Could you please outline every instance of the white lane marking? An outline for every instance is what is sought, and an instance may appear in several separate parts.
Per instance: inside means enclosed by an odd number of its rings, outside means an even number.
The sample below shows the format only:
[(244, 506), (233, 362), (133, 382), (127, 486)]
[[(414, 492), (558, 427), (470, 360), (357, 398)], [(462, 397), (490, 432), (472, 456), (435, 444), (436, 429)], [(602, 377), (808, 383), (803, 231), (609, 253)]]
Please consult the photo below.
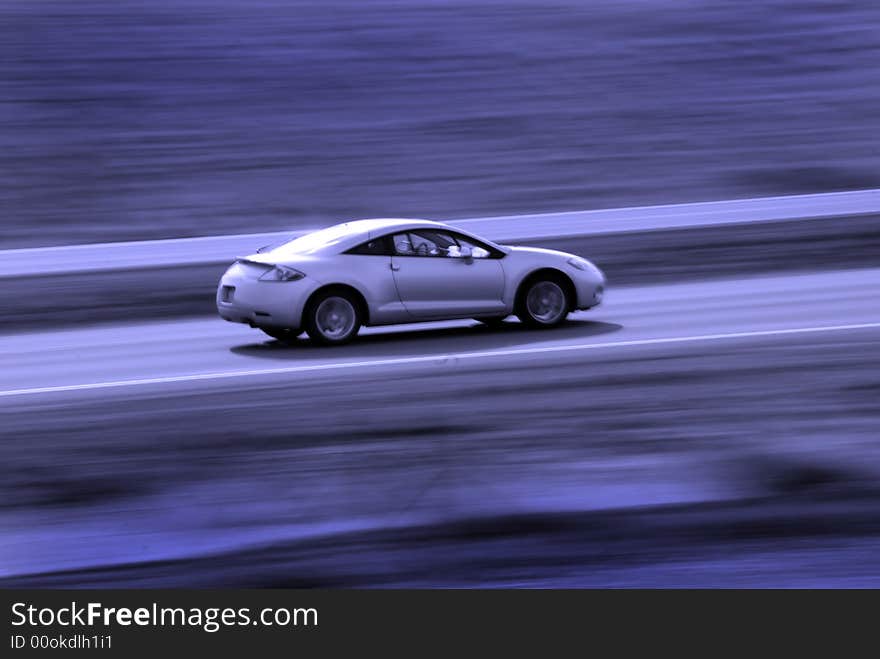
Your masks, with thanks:
[(349, 362), (340, 362), (240, 371), (219, 372), (150, 378), (28, 388), (0, 391), (0, 397), (4, 397), (158, 384), (199, 381), (251, 376), (298, 373), (350, 368), (366, 368), (382, 366), (405, 365), (453, 359), (476, 359), (597, 349), (744, 338), (880, 328), (880, 322), (855, 324), (766, 330), (633, 340), (610, 342), (522, 348), (515, 349), (431, 355)]

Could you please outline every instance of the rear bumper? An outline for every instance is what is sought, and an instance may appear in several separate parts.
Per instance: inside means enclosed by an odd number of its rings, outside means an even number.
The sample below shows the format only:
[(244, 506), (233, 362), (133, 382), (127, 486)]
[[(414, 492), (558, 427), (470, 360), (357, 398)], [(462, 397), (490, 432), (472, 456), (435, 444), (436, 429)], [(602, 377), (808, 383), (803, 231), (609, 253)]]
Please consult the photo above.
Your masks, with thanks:
[(216, 304), (219, 316), (230, 322), (244, 323), (252, 327), (281, 328), (298, 329), (301, 325), (303, 309), (308, 298), (317, 287), (316, 283), (305, 279), (291, 282), (263, 282), (251, 279), (224, 275), (219, 284), (216, 295)]
[(234, 322), (246, 324), (252, 327), (292, 327), (290, 321), (266, 311), (256, 309), (252, 309), (233, 304), (218, 302), (218, 312), (221, 318), (230, 322)]

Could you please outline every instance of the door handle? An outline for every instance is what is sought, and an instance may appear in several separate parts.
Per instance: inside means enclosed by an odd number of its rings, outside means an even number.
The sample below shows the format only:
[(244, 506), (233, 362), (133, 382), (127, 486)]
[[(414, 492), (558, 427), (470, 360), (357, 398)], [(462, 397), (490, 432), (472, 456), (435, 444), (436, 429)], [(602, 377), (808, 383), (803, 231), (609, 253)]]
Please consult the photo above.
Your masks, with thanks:
[(400, 267), (399, 265), (393, 263), (391, 264), (390, 265), (390, 269), (393, 271), (399, 271)]

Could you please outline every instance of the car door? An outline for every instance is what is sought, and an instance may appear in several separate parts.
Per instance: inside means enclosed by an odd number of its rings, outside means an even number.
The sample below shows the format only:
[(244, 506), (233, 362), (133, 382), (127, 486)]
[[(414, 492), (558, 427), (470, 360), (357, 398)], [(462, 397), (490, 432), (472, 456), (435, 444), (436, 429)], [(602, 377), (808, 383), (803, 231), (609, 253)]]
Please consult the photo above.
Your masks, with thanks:
[[(400, 299), (409, 314), (417, 319), (465, 317), (503, 313), (505, 306), (503, 300), (505, 278), (500, 260), (487, 250), (467, 243), (464, 238), (442, 230), (420, 229), (393, 234), (392, 270)], [(473, 249), (473, 256), (467, 259), (461, 256), (463, 247)]]
[(401, 301), (391, 269), (391, 236), (386, 236), (369, 240), (348, 250), (340, 256), (335, 266), (344, 276), (335, 275), (336, 278), (352, 285), (363, 294), (369, 307), (370, 324), (378, 325), (408, 322), (411, 318)]

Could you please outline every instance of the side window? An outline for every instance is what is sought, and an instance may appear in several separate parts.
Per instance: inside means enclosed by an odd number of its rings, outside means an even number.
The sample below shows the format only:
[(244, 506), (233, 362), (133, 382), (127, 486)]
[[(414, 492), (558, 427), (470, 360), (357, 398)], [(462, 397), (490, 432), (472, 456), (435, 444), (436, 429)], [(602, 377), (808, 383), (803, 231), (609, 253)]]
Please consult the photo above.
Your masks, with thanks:
[(394, 235), (395, 254), (403, 256), (442, 257), (458, 257), (460, 253), (458, 241), (448, 232), (425, 229), (421, 229)]
[(458, 246), (457, 241), (449, 234), (443, 231), (427, 230), (418, 230), (410, 233), (413, 238), (413, 244), (417, 254), (438, 257), (447, 257), (452, 256)]
[(348, 250), (346, 253), (350, 254), (369, 255), (388, 255), (389, 251), (387, 241), (387, 237), (382, 237), (364, 243)]
[(407, 232), (393, 235), (392, 240), (394, 249), (393, 254), (401, 256), (414, 256), (416, 255), (410, 235)]
[(460, 235), (455, 235), (455, 238), (460, 248), (470, 248), (471, 252), (471, 257), (475, 259), (484, 259), (492, 257), (490, 251), (475, 241), (473, 241)]

